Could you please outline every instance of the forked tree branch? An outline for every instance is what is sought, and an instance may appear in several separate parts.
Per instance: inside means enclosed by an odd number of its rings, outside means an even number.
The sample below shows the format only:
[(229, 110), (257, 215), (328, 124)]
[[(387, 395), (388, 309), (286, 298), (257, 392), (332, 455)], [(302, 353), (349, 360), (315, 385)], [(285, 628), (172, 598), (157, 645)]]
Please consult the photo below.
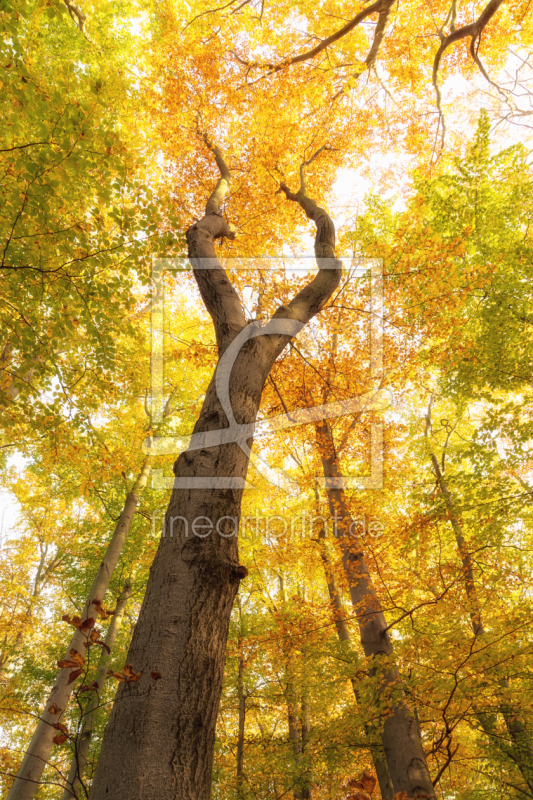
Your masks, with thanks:
[[(442, 98), (438, 78), (438, 73), (442, 57), (447, 49), (456, 42), (464, 38), (471, 37), (470, 52), (473, 60), (485, 79), (492, 84), (490, 79), (478, 55), (478, 51), (481, 35), (485, 27), (505, 0), (491, 0), (475, 22), (458, 28), (455, 27), (456, 17), (456, 0), (453, 0), (451, 8), (441, 29), (438, 31), (441, 43), (435, 57), (433, 67), (432, 82), (435, 89), (437, 105), (439, 116), (435, 144), (435, 148), (438, 139), (440, 126), (442, 125), (441, 146), (441, 152), (444, 145), (446, 130), (444, 115), (442, 109)], [(443, 33), (443, 29), (448, 22), (450, 20), (450, 32), (446, 37)]]
[[(386, 25), (394, 0), (384, 0), (380, 11), (372, 45), (364, 63), (364, 68), (360, 67), (351, 77), (356, 80), (364, 73), (369, 70), (374, 66), (384, 35)], [(344, 93), (344, 89), (340, 89), (332, 98), (333, 103)]]
[(329, 299), (340, 281), (342, 272), (342, 264), (335, 256), (335, 225), (325, 210), (317, 204), (315, 200), (308, 196), (306, 192), (306, 185), (305, 168), (311, 164), (321, 152), (333, 149), (322, 145), (311, 158), (303, 162), (300, 167), (300, 175), (301, 185), (297, 192), (293, 193), (285, 183), (281, 183), (279, 191), (283, 191), (287, 199), (300, 205), (307, 217), (315, 222), (316, 228), (315, 244), (314, 248), (319, 272), (317, 276), (293, 298), (287, 307), (281, 307), (274, 316), (287, 316), (287, 310), (291, 317), (305, 323), (321, 310)]
[(440, 104), (440, 90), (438, 86), (438, 72), (442, 57), (447, 49), (456, 42), (464, 38), (471, 37), (471, 42), (470, 51), (476, 64), (480, 69), (484, 77), (488, 79), (486, 72), (481, 64), (477, 55), (477, 49), (482, 32), (488, 23), (505, 0), (491, 0), (485, 8), (476, 21), (467, 25), (457, 28), (453, 25), (450, 34), (441, 38), (441, 43), (435, 57), (433, 67), (433, 85), (435, 86)]
[(243, 59), (234, 51), (229, 50), (239, 63), (249, 68), (269, 69), (271, 75), (290, 66), (312, 59), (355, 29), (359, 25), (369, 16), (378, 13), (379, 17), (373, 42), (365, 63), (370, 67), (374, 62), (381, 43), (386, 22), (394, 0), (377, 0), (369, 6), (363, 9), (351, 20), (338, 30), (322, 41), (314, 48), (299, 55), (277, 64), (266, 62), (250, 62)]

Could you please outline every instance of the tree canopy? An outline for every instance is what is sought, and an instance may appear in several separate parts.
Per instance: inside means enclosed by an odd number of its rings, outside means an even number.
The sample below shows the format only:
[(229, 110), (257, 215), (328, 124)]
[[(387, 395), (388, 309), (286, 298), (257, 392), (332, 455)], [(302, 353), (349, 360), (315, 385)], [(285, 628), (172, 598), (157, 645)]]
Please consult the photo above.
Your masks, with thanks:
[(297, 2), (120, 1), (6, 0), (0, 8), (1, 205), (0, 485), (12, 523), (0, 522), (0, 795), (7, 799), (249, 800), (506, 799), (533, 798), (532, 582), (533, 502), (533, 277), (531, 131), (531, 11), (529, 2)]

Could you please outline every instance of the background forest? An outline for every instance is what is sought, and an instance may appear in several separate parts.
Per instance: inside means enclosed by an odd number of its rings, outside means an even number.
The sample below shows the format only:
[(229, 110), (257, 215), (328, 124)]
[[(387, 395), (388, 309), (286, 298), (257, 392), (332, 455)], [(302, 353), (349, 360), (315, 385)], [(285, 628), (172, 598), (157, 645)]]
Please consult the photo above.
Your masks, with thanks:
[[(379, 776), (379, 732), (401, 695), (410, 706), (438, 800), (533, 799), (533, 325), (532, 16), (530, 2), (431, 0), (365, 3), (250, 0), (229, 3), (132, 0), (1, 0), (0, 108), (0, 250), (0, 486), (5, 507), (0, 523), (0, 795), (11, 800), (88, 798), (117, 685), (130, 692), (140, 678), (126, 656), (171, 497), (174, 462), (196, 423), (217, 358), (217, 337), (186, 257), (188, 227), (197, 222), (218, 177), (213, 148), (219, 146), (233, 177), (220, 211), (237, 235), (222, 237), (215, 248), (241, 299), (246, 322), (268, 318), (310, 280), (313, 229), (290, 194), (301, 186), (327, 210), (336, 228), (342, 276), (328, 303), (277, 358), (263, 390), (259, 419), (284, 418), (283, 431), (264, 422), (254, 443), (239, 527), (240, 586), (231, 618), (215, 744), (211, 794), (214, 800), (408, 799)], [(70, 670), (71, 703), (53, 712), (53, 745), (41, 778), (17, 794), (15, 777), (60, 668)], [(377, 659), (364, 627), (379, 604), (390, 648)], [(382, 363), (376, 363), (375, 274), (360, 267), (382, 264)], [(155, 347), (164, 350), (161, 407), (157, 399)], [(98, 596), (98, 620), (84, 624), (84, 604)], [(357, 585), (346, 566), (349, 551), (363, 563)], [(67, 648), (73, 634), (87, 636), (83, 653)], [(350, 531), (334, 527), (336, 509), (351, 522)], [(319, 419), (301, 411), (321, 406), (335, 409)], [(151, 672), (153, 686), (166, 676)]]

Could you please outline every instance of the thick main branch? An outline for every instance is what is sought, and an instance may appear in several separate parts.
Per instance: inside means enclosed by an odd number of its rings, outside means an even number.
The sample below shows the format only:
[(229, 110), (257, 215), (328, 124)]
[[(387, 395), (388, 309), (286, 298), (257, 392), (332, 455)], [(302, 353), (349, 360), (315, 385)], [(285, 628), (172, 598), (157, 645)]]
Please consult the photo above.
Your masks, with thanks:
[[(491, 0), (485, 8), (476, 21), (451, 31), (449, 35), (443, 38), (434, 60), (433, 71), (433, 85), (438, 89), (438, 71), (442, 57), (446, 50), (454, 43), (464, 38), (471, 37), (472, 40), (471, 51), (474, 55), (474, 45), (479, 39), (483, 30), (500, 6), (503, 4), (504, 0)], [(476, 51), (476, 63), (478, 63)]]
[(226, 221), (219, 212), (220, 205), (229, 190), (231, 175), (220, 148), (213, 143), (206, 133), (202, 133), (202, 139), (213, 154), (220, 173), (220, 177), (206, 204), (204, 217), (190, 227), (187, 231), (188, 254), (203, 301), (213, 321), (219, 353), (223, 352), (234, 337), (247, 324), (238, 295), (217, 258), (214, 247), (215, 240), (222, 238), (235, 238), (235, 227)]
[(305, 167), (311, 163), (322, 150), (327, 149), (323, 147), (310, 159), (302, 164), (300, 168), (301, 184), (300, 189), (294, 194), (284, 183), (280, 184), (280, 190), (284, 192), (288, 200), (298, 203), (308, 218), (314, 221), (316, 226), (315, 244), (314, 246), (319, 272), (317, 276), (295, 296), (288, 306), (278, 310), (274, 316), (286, 315), (287, 309), (293, 318), (305, 323), (323, 308), (340, 282), (342, 271), (342, 264), (335, 256), (335, 225), (325, 210), (306, 194)]

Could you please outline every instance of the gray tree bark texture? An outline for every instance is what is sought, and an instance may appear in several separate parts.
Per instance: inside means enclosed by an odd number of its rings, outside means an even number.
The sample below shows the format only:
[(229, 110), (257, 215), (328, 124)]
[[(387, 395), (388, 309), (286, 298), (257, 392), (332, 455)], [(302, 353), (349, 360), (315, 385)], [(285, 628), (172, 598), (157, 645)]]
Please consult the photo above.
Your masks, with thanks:
[[(29, 745), (8, 795), (8, 800), (32, 800), (38, 790), (43, 772), (49, 760), (53, 745), (53, 739), (58, 730), (52, 726), (61, 721), (61, 716), (49, 712), (54, 705), (61, 709), (61, 714), (65, 711), (76, 683), (68, 681), (72, 672), (71, 668), (62, 668), (59, 672)], [(82, 620), (93, 620), (93, 627), (98, 615), (98, 603), (102, 602), (113, 573), (121, 554), (142, 492), (150, 476), (152, 456), (148, 455), (145, 460), (135, 484), (127, 496), (122, 512), (90, 590), (81, 616)], [(85, 630), (75, 629), (64, 658), (71, 659), (71, 650), (84, 656), (91, 628)]]
[(80, 800), (86, 796), (86, 790), (83, 781), (86, 764), (88, 759), (93, 730), (96, 716), (100, 707), (100, 693), (108, 676), (108, 669), (118, 634), (120, 630), (127, 603), (131, 595), (131, 584), (127, 582), (118, 599), (105, 639), (105, 643), (109, 649), (103, 648), (99, 661), (95, 677), (96, 691), (92, 696), (88, 707), (85, 713), (72, 760), (62, 800)]
[[(204, 137), (217, 162), (221, 177), (207, 203), (205, 216), (187, 230), (188, 252), (203, 301), (213, 320), (220, 361), (208, 388), (194, 434), (247, 425), (245, 439), (183, 452), (173, 468), (177, 478), (202, 479), (206, 488), (174, 488), (167, 513), (163, 537), (152, 566), (140, 615), (134, 632), (127, 661), (143, 677), (136, 683), (120, 685), (105, 734), (90, 796), (94, 800), (209, 800), (216, 721), (222, 687), (222, 676), (230, 616), (239, 585), (247, 571), (239, 564), (237, 537), (230, 535), (240, 514), (242, 488), (214, 488), (213, 479), (241, 478), (244, 483), (255, 421), (263, 387), (273, 363), (298, 330), (323, 308), (341, 279), (341, 264), (334, 257), (335, 229), (327, 213), (305, 194), (305, 180), (296, 195), (282, 187), (289, 200), (296, 201), (316, 224), (315, 252), (319, 269), (317, 276), (285, 306), (281, 306), (257, 336), (258, 323), (247, 324), (237, 293), (215, 256), (214, 240), (233, 235), (233, 229), (217, 211), (229, 187), (230, 175), (219, 149)], [(236, 356), (228, 377), (231, 409), (223, 408), (217, 392), (217, 377), (225, 352)], [(191, 534), (194, 520), (204, 516), (225, 535), (220, 535), (214, 530), (203, 539)], [(229, 348), (248, 326), (255, 335), (233, 352)], [(150, 679), (153, 670), (162, 675), (156, 683)]]
[[(382, 738), (385, 756), (394, 793), (405, 791), (408, 798), (435, 798), (435, 792), (428, 769), (415, 715), (406, 702), (402, 688), (401, 677), (393, 659), (393, 648), (379, 597), (366, 564), (360, 539), (354, 536), (353, 522), (343, 489), (335, 485), (343, 477), (338, 460), (330, 424), (323, 422), (316, 425), (318, 442), (326, 484), (326, 489), (331, 516), (334, 520), (342, 551), (342, 563), (349, 587), (352, 604), (359, 628), (363, 651), (372, 664), (369, 670), (369, 675), (377, 675), (380, 685), (376, 699), (386, 693), (393, 692), (388, 705), (392, 707), (392, 712), (382, 716)], [(386, 658), (387, 667), (383, 670), (379, 663)]]

